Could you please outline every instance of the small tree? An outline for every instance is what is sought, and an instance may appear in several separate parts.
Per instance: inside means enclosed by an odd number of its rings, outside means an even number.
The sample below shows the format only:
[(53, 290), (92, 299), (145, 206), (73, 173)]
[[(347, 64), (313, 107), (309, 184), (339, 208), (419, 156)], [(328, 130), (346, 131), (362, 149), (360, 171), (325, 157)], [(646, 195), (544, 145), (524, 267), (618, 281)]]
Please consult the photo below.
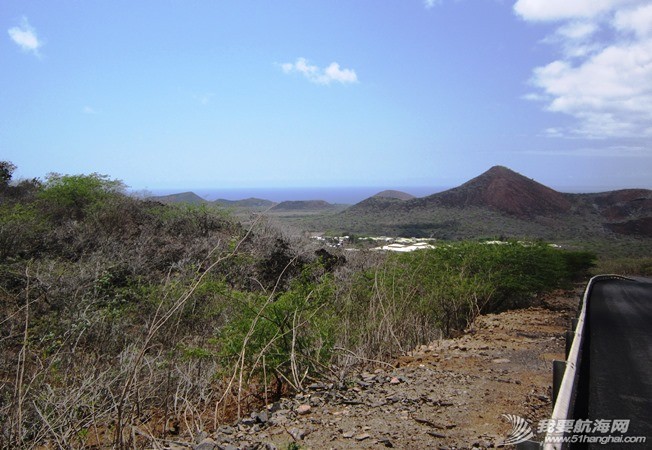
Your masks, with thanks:
[(8, 161), (0, 161), (0, 188), (4, 188), (8, 185), (11, 180), (13, 173), (17, 167), (12, 163)]
[(99, 205), (110, 197), (124, 193), (125, 186), (120, 180), (111, 180), (108, 176), (95, 173), (88, 175), (64, 175), (52, 173), (47, 176), (43, 190), (39, 197), (44, 201), (52, 219), (57, 220), (67, 217), (77, 220), (83, 218), (88, 208)]

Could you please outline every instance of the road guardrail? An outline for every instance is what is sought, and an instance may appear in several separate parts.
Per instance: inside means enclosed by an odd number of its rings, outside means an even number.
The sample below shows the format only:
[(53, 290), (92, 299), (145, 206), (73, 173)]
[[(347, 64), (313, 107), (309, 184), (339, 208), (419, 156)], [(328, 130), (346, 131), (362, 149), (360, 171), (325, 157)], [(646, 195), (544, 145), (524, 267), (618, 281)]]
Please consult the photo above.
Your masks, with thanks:
[[(572, 343), (569, 350), (567, 341), (567, 353), (565, 361), (553, 361), (553, 411), (551, 417), (552, 422), (573, 419), (574, 408), (577, 394), (583, 346), (586, 339), (587, 312), (588, 302), (594, 284), (605, 279), (618, 279), (631, 280), (631, 278), (613, 274), (595, 276), (590, 279), (584, 292), (577, 319), (573, 321), (573, 329), (567, 335), (567, 339), (572, 335)], [(563, 442), (564, 433), (556, 430), (546, 434), (544, 441), (538, 446), (546, 450), (561, 450), (567, 447)], [(531, 449), (533, 443), (529, 442), (522, 446), (517, 445), (517, 449)]]

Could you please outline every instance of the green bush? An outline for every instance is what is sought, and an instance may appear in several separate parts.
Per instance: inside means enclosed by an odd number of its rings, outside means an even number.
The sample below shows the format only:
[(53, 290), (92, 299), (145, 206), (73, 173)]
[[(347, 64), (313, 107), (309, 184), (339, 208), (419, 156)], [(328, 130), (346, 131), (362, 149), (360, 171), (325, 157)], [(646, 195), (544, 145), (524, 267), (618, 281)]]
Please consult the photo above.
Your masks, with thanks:
[(534, 294), (558, 288), (587, 271), (594, 258), (591, 254), (565, 252), (541, 243), (526, 243), (512, 242), (497, 244), (465, 242), (440, 246), (435, 249), (409, 253), (388, 255), (384, 264), (358, 278), (341, 304), (340, 309), (349, 329), (346, 341), (348, 347), (362, 348), (379, 357), (383, 355), (380, 350), (405, 349), (433, 338), (437, 331), (450, 335), (467, 327), (479, 313), (492, 312), (526, 303)]
[(83, 218), (90, 208), (97, 206), (112, 196), (124, 193), (125, 187), (120, 180), (111, 180), (108, 176), (95, 173), (88, 175), (65, 175), (50, 173), (46, 179), (44, 187), (39, 196), (43, 203), (44, 210), (48, 212), (51, 219), (56, 222), (68, 219), (78, 220)]
[(41, 216), (38, 211), (33, 205), (20, 203), (10, 204), (0, 204), (0, 259), (27, 257), (43, 250), (43, 237), (49, 228), (47, 223)]
[(313, 281), (309, 269), (305, 269), (304, 274), (293, 282), (288, 290), (277, 295), (241, 294), (233, 296), (239, 307), (235, 308), (235, 316), (219, 333), (221, 348), (220, 354), (225, 369), (239, 366), (249, 374), (274, 376), (279, 385), (289, 383), (296, 388), (300, 387), (306, 374), (315, 374), (320, 372), (323, 366), (328, 363), (332, 350), (336, 326), (332, 306), (332, 298), (334, 291), (332, 277), (326, 275), (318, 282)]
[(6, 188), (11, 180), (13, 173), (17, 167), (12, 163), (8, 161), (0, 161), (0, 190)]

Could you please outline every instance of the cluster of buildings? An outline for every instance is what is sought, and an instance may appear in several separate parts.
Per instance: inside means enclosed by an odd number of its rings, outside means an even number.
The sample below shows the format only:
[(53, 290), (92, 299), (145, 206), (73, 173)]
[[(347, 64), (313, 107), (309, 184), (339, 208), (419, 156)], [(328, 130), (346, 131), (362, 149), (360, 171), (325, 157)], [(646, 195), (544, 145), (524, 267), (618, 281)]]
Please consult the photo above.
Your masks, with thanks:
[(369, 250), (377, 251), (410, 252), (425, 249), (434, 249), (434, 239), (426, 238), (404, 238), (400, 237), (396, 238), (383, 236), (379, 237), (365, 237), (353, 238), (349, 236), (326, 236), (316, 235), (311, 237), (319, 241), (332, 248), (343, 248), (350, 251), (358, 250), (358, 248), (345, 247), (346, 244), (350, 244), (355, 242), (360, 243), (366, 241), (370, 243)]

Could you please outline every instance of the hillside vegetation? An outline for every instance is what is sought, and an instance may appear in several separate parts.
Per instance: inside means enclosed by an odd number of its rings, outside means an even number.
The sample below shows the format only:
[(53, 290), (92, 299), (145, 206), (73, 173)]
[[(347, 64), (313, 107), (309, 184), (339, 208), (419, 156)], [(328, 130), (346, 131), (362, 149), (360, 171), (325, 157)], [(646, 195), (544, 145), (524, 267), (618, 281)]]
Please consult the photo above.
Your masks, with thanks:
[(338, 253), (286, 233), (259, 217), (246, 229), (221, 210), (207, 205), (172, 205), (129, 197), (122, 183), (102, 175), (50, 175), (44, 180), (10, 181), (14, 166), (5, 162), (0, 166), (0, 353), (0, 448), (151, 448), (152, 438), (180, 434), (192, 436), (241, 416), (250, 409), (319, 378), (342, 379), (351, 367), (374, 360), (387, 361), (433, 339), (463, 331), (479, 314), (527, 304), (537, 295), (585, 276), (594, 259), (590, 253), (561, 251), (542, 242), (493, 245), (477, 242), (445, 243), (432, 250), (397, 255), (374, 252)]

